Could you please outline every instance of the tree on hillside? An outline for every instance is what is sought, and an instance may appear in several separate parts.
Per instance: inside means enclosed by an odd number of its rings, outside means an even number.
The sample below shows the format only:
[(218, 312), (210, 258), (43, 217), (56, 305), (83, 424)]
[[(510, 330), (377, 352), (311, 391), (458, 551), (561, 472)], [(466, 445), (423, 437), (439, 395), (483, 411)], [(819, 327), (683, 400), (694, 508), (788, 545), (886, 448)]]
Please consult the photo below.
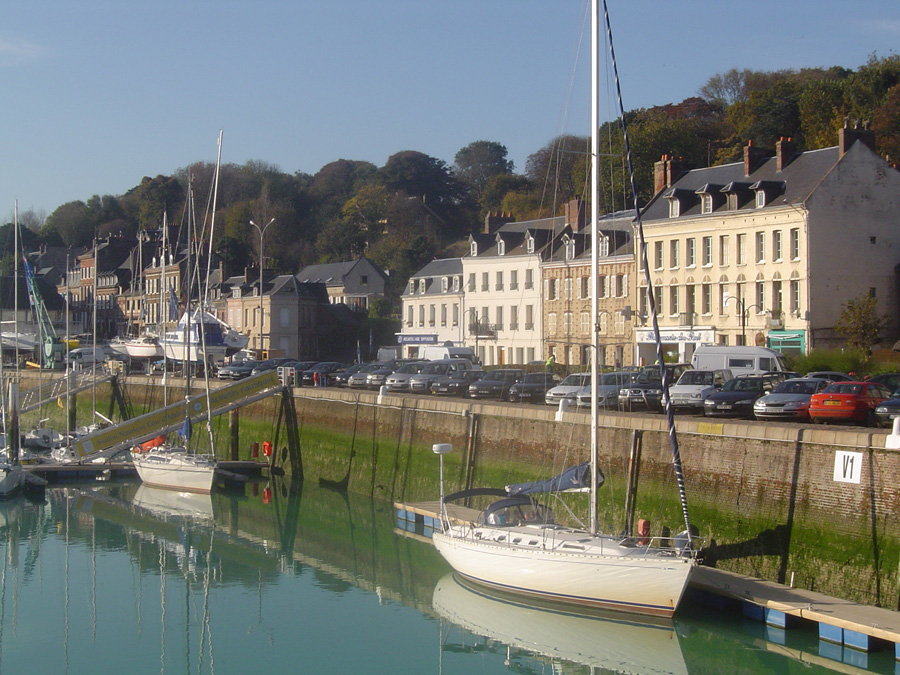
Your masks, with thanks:
[(867, 295), (862, 295), (848, 301), (841, 309), (841, 313), (835, 328), (838, 334), (845, 338), (848, 347), (862, 352), (867, 359), (871, 357), (872, 351), (872, 346), (879, 342), (881, 330), (886, 326), (887, 316), (879, 316), (876, 312), (877, 298)]
[(94, 229), (90, 216), (90, 211), (83, 201), (72, 201), (62, 205), (49, 215), (41, 231), (42, 238), (50, 237), (55, 232), (66, 246), (90, 246), (94, 235)]
[(588, 188), (585, 179), (589, 171), (589, 138), (571, 135), (563, 135), (552, 140), (542, 148), (527, 158), (525, 175), (534, 186), (539, 196), (544, 214), (555, 214), (567, 202), (575, 197), (584, 198)]
[(875, 113), (871, 128), (876, 134), (877, 147), (881, 153), (890, 158), (891, 162), (895, 164), (900, 160), (900, 135), (898, 131), (900, 127), (900, 85), (896, 85), (888, 91), (883, 104)]
[(526, 192), (530, 191), (532, 187), (530, 182), (525, 176), (514, 174), (496, 174), (490, 178), (481, 195), (481, 206), (484, 213), (502, 210), (502, 206), (504, 198), (508, 193), (515, 192)]
[[(139, 229), (152, 229), (160, 226), (162, 222), (164, 213), (168, 211), (170, 223), (180, 217), (179, 211), (184, 202), (186, 191), (177, 179), (169, 176), (158, 175), (154, 178), (144, 177), (139, 185), (128, 191), (124, 198), (127, 202), (126, 209), (130, 206), (132, 211), (129, 215), (136, 220)], [(174, 210), (176, 218), (172, 218)]]
[(801, 92), (798, 103), (800, 125), (803, 130), (805, 145), (808, 149), (819, 149), (834, 146), (836, 141), (838, 132), (846, 115), (845, 96), (845, 83), (837, 81), (824, 80), (810, 84)]
[(454, 170), (456, 177), (468, 186), (475, 198), (482, 202), (481, 197), (489, 182), (494, 177), (500, 175), (511, 175), (514, 167), (513, 162), (507, 159), (508, 151), (504, 145), (493, 141), (480, 140), (469, 144), (457, 152), (454, 161)]

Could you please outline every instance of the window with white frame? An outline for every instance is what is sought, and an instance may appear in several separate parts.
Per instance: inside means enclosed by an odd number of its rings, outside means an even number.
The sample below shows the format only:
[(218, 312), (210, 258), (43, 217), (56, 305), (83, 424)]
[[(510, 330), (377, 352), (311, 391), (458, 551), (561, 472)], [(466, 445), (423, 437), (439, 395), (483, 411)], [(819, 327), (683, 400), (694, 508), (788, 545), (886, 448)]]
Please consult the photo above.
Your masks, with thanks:
[(792, 260), (800, 260), (800, 228), (792, 228), (790, 231), (790, 254)]
[(556, 300), (558, 297), (558, 291), (557, 284), (558, 280), (555, 278), (550, 278), (546, 280), (546, 289), (545, 296), (546, 300)]
[(614, 312), (614, 329), (616, 334), (620, 335), (624, 333), (625, 325), (625, 318), (622, 312)]
[(489, 272), (483, 272), (482, 275), (481, 287), (481, 291), (485, 292), (489, 292)]
[(448, 292), (449, 288), (449, 277), (442, 277), (441, 282), (441, 291), (445, 293)]
[(461, 278), (458, 276), (454, 276), (453, 279), (453, 292), (459, 292), (461, 283)]
[(688, 238), (686, 241), (686, 267), (692, 268), (696, 266), (696, 240), (693, 238)]
[(766, 203), (766, 195), (764, 190), (760, 189), (756, 191), (756, 207), (761, 208), (765, 207)]
[(773, 318), (779, 318), (783, 310), (783, 286), (781, 280), (774, 280), (772, 283), (772, 303), (771, 305), (773, 314)]
[(712, 195), (708, 193), (702, 193), (701, 196), (701, 214), (708, 214), (712, 213), (713, 209), (713, 202)]
[(557, 314), (554, 312), (552, 312), (547, 315), (548, 320), (548, 324), (547, 328), (548, 334), (552, 335), (556, 333), (557, 325)]
[(426, 280), (424, 279), (420, 279), (419, 284), (419, 292), (420, 294), (424, 294), (426, 290)]
[(704, 315), (708, 315), (712, 314), (711, 301), (712, 288), (710, 283), (701, 283), (701, 313)]
[(525, 330), (534, 330), (533, 311), (533, 305), (528, 304), (525, 308)]
[(713, 253), (712, 245), (713, 247), (712, 236), (706, 236), (702, 238), (702, 263), (703, 267), (709, 267), (712, 265)]
[(500, 256), (504, 256), (506, 251), (505, 250), (505, 242), (502, 238), (497, 240), (497, 254)]
[(606, 334), (608, 330), (608, 320), (609, 314), (606, 312), (602, 312), (599, 317), (598, 325), (598, 331), (602, 334)]
[(503, 306), (498, 305), (495, 312), (496, 320), (496, 330), (503, 330), (504, 324), (504, 311)]
[(654, 243), (654, 269), (659, 270), (663, 269), (664, 264), (663, 249), (663, 242), (658, 241)]
[(518, 289), (518, 270), (510, 270), (510, 290), (514, 291)]
[(719, 266), (727, 266), (729, 263), (729, 252), (730, 240), (728, 235), (720, 235), (719, 240)]
[(565, 243), (565, 256), (566, 260), (573, 260), (575, 256), (575, 243), (574, 239), (566, 238)]
[(765, 283), (762, 281), (757, 281), (755, 285), (756, 305), (757, 305), (756, 310), (757, 314), (762, 314), (765, 310)]
[(504, 287), (504, 276), (503, 271), (496, 271), (495, 289), (498, 291), (503, 291)]
[(605, 257), (609, 256), (610, 245), (610, 241), (608, 236), (603, 236), (599, 241), (599, 255)]
[(436, 320), (436, 306), (433, 304), (429, 304), (429, 326), (435, 326)]
[(772, 246), (773, 262), (779, 262), (782, 260), (782, 230), (777, 230), (772, 233)]
[(529, 235), (526, 235), (526, 249), (528, 253), (534, 253), (535, 249), (535, 242), (533, 236)]
[(470, 255), (473, 257), (477, 257), (477, 242), (473, 240), (473, 241), (470, 242)]
[(518, 305), (510, 305), (510, 330), (518, 330)]
[(458, 326), (459, 322), (459, 306), (456, 302), (452, 306), (452, 326)]
[(680, 242), (677, 240), (672, 240), (670, 243), (670, 256), (669, 265), (670, 269), (675, 269), (679, 267), (679, 260)]
[(564, 280), (563, 287), (564, 299), (568, 300), (572, 299), (572, 278), (567, 276)]
[(589, 335), (592, 329), (590, 319), (590, 313), (587, 311), (582, 311), (581, 314), (581, 327), (580, 332), (584, 335)]
[(447, 324), (448, 313), (447, 310), (447, 305), (442, 303), (441, 308), (441, 326), (446, 328)]
[(679, 314), (679, 288), (676, 284), (669, 287), (669, 305), (670, 303), (669, 314), (672, 316)]
[(791, 279), (789, 283), (790, 303), (790, 310), (795, 316), (799, 314), (801, 305), (800, 288), (800, 281), (797, 279)]
[(669, 218), (675, 218), (680, 216), (680, 203), (678, 199), (674, 198), (669, 198)]
[(608, 297), (608, 277), (605, 275), (599, 275), (598, 280), (598, 286), (599, 298), (604, 298)]
[(469, 273), (468, 277), (467, 290), (470, 292), (474, 292), (476, 289), (476, 277), (475, 273)]
[(563, 331), (565, 335), (571, 334), (572, 328), (572, 321), (573, 313), (566, 311), (563, 316)]
[(755, 234), (756, 250), (756, 263), (765, 263), (765, 233), (760, 231)]
[(745, 233), (737, 234), (737, 244), (736, 263), (739, 265), (745, 265), (747, 261), (746, 256), (746, 242), (747, 236)]
[(590, 283), (591, 277), (587, 276), (582, 276), (579, 280), (579, 299), (589, 299), (590, 297), (591, 284)]
[(419, 325), (420, 327), (424, 326), (425, 322), (425, 306), (420, 304), (419, 309)]
[(525, 270), (525, 279), (524, 283), (526, 291), (533, 289), (533, 271), (530, 267)]

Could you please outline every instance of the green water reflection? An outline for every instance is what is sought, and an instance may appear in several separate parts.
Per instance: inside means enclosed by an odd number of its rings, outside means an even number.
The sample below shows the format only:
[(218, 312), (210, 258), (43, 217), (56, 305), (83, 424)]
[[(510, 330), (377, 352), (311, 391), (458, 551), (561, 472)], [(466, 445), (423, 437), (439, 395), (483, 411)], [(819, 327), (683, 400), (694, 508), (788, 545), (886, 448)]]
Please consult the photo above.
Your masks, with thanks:
[(828, 661), (811, 631), (777, 634), (759, 624), (690, 605), (674, 622), (646, 623), (619, 616), (585, 616), (530, 606), (459, 585), (428, 541), (398, 530), (391, 503), (307, 484), (248, 486), (245, 494), (182, 495), (129, 483), (100, 483), (50, 489), (41, 505), (20, 499), (0, 503), (0, 672), (109, 673), (236, 673), (265, 668), (288, 672), (446, 673), (771, 673), (864, 672), (864, 664), (878, 672), (894, 672), (891, 654), (874, 655), (836, 654), (844, 663)]

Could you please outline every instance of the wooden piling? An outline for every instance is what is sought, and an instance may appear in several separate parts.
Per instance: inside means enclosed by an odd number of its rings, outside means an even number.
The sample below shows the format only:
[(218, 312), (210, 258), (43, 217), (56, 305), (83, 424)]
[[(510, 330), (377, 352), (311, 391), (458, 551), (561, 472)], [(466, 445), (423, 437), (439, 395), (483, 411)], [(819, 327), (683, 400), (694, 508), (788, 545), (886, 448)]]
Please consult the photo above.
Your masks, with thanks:
[(239, 460), (239, 407), (229, 411), (230, 448), (230, 458), (233, 462)]

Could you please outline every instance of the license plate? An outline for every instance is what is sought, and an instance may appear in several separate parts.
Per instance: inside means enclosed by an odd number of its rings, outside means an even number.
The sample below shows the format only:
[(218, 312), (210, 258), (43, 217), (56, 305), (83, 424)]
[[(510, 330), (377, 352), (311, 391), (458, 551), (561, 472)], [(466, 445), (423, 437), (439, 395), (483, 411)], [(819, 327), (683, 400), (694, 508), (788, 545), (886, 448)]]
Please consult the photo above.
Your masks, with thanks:
[(824, 406), (836, 406), (841, 405), (841, 401), (835, 400), (828, 400), (824, 401)]
[(732, 409), (733, 406), (730, 404), (719, 404), (715, 407), (720, 410), (728, 410)]

